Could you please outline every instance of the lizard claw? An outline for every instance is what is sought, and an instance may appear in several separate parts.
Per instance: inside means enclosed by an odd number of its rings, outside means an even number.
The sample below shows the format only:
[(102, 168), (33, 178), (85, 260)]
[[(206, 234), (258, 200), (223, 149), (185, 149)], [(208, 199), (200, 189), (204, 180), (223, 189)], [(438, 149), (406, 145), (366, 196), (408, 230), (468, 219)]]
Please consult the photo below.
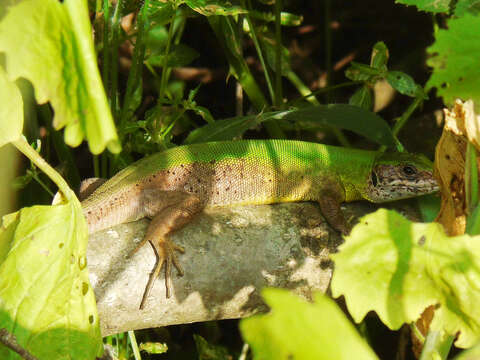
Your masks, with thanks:
[(157, 255), (158, 259), (153, 272), (150, 277), (148, 282), (140, 305), (140, 309), (143, 309), (147, 298), (153, 286), (154, 282), (158, 276), (164, 264), (165, 264), (165, 277), (166, 297), (169, 298), (171, 294), (171, 268), (173, 264), (177, 270), (179, 275), (183, 276), (184, 272), (182, 267), (175, 252), (177, 251), (183, 253), (185, 252), (184, 248), (175, 244), (167, 238), (164, 238), (154, 243), (151, 241)]

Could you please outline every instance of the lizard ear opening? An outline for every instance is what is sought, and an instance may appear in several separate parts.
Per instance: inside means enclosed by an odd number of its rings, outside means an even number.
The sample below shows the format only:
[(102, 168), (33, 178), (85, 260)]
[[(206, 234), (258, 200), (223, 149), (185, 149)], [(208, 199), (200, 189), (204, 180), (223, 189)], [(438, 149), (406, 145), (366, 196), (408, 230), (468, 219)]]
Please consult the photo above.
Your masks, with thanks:
[(374, 170), (373, 172), (372, 170), (371, 175), (371, 182), (374, 187), (376, 187), (378, 182), (377, 176)]

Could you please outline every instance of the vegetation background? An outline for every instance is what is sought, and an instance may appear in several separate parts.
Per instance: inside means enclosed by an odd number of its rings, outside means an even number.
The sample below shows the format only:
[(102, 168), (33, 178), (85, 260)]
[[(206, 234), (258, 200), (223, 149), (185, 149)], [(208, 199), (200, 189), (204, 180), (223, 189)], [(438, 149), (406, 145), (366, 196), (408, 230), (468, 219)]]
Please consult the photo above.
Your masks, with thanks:
[[(93, 1), (15, 0), (0, 3), (0, 64), (1, 146), (10, 142), (31, 160), (19, 163), (14, 180), (2, 179), (2, 215), (19, 208), (23, 210), (4, 217), (0, 234), (0, 315), (3, 344), (12, 345), (11, 334), (23, 349), (43, 358), (89, 359), (101, 353), (98, 320), (83, 261), (87, 238), (82, 212), (72, 192), (84, 177), (108, 177), (143, 156), (181, 144), (238, 138), (292, 138), (359, 148), (421, 152), (432, 158), (441, 132), (443, 107), (458, 98), (478, 100), (479, 8), (474, 0), (322, 1), (288, 1), (144, 0)], [(407, 359), (457, 356), (458, 348), (472, 348), (478, 342), (480, 318), (475, 305), (480, 297), (476, 280), (480, 279), (478, 249), (463, 236), (450, 243), (435, 224), (413, 224), (389, 212), (380, 212), (367, 220), (378, 223), (378, 230), (393, 219), (401, 230), (424, 234), (430, 257), (426, 261), (411, 234), (397, 255), (401, 264), (406, 249), (410, 252), (405, 264), (405, 281), (401, 294), (405, 307), (389, 318), (378, 305), (347, 290), (352, 283), (363, 282), (377, 292), (378, 280), (348, 278), (349, 265), (360, 256), (345, 246), (335, 258), (337, 268), (332, 287), (334, 296), (345, 295), (344, 313), (330, 300), (320, 295), (312, 305), (275, 289), (265, 292), (265, 299), (275, 314), (239, 321), (234, 320), (182, 325), (120, 334), (103, 339), (120, 359), (139, 359), (139, 345), (142, 359), (202, 359), (291, 358), (358, 358)], [(79, 260), (80, 266), (60, 276), (60, 270), (33, 289), (34, 278), (20, 274), (17, 267), (27, 263), (34, 269), (37, 260), (24, 240), (28, 238), (25, 222), (33, 218), (51, 232), (60, 231), (57, 227), (73, 226), (75, 235), (65, 234), (65, 245)], [(421, 334), (413, 323), (428, 305), (440, 304), (428, 333)], [(363, 245), (382, 236), (360, 225), (350, 241)], [(63, 315), (60, 328), (51, 331), (52, 318), (37, 316), (49, 312), (50, 306)], [(413, 354), (408, 329), (425, 344), (422, 353)], [(64, 196), (62, 204), (35, 208), (31, 205), (50, 204), (58, 186)], [(31, 295), (55, 301), (21, 307)], [(20, 356), (0, 345), (0, 358)], [(411, 297), (415, 286), (425, 289), (425, 298)], [(11, 148), (4, 146), (0, 155), (11, 162)], [(385, 283), (391, 282), (389, 264), (385, 265)], [(378, 301), (391, 301), (390, 294), (381, 294)], [(58, 258), (67, 264), (69, 258), (59, 251)], [(388, 252), (376, 249), (376, 260)], [(18, 287), (11, 284), (27, 284), (30, 292)], [(361, 258), (364, 267), (375, 260)], [(48, 234), (38, 234), (48, 244)]]

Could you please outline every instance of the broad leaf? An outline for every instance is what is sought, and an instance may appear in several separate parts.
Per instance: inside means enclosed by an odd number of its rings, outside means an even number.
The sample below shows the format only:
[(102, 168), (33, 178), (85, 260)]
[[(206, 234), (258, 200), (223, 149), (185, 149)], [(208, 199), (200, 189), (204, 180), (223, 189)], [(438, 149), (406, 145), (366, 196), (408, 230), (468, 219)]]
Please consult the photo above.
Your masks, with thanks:
[(247, 116), (221, 120), (192, 131), (185, 141), (185, 144), (212, 141), (230, 140), (237, 136), (241, 136), (245, 131), (254, 127), (263, 122), (267, 121), (280, 120), (293, 122), (302, 127), (307, 127), (312, 125), (331, 126), (352, 131), (373, 141), (386, 146), (391, 147), (395, 147), (395, 140), (389, 127), (385, 121), (374, 113), (355, 106), (343, 104), (333, 104), (331, 105), (308, 107), (296, 110), (263, 113), (253, 116)]
[(461, 236), (448, 238), (439, 224), (413, 223), (394, 212), (383, 209), (364, 217), (340, 247), (339, 253), (332, 256), (336, 266), (332, 281), (332, 294), (336, 297), (344, 294), (350, 314), (356, 322), (360, 322), (369, 311), (375, 311), (383, 322), (391, 329), (398, 329), (402, 324), (416, 321), (427, 306), (437, 305), (431, 329), (444, 331), (452, 335), (459, 333), (455, 345), (459, 347), (469, 347), (480, 340), (480, 268), (480, 237)]
[(99, 74), (92, 38), (91, 28), (86, 1), (78, 0), (66, 0), (62, 3), (56, 0), (26, 0), (22, 1), (0, 1), (0, 14), (5, 14), (0, 19), (0, 51), (5, 53), (7, 75), (11, 81), (21, 77), (28, 79), (34, 85), (37, 102), (42, 103), (50, 102), (55, 111), (54, 126), (57, 130), (65, 127), (65, 142), (72, 146), (78, 146), (86, 136), (92, 152), (96, 154), (102, 152), (106, 146), (113, 152), (119, 152), (120, 148), (112, 118)]
[(448, 21), (448, 30), (438, 30), (435, 43), (426, 51), (433, 56), (426, 63), (433, 68), (433, 73), (427, 83), (426, 88), (436, 87), (438, 95), (442, 97), (445, 103), (452, 104), (456, 98), (468, 99), (472, 99), (477, 105), (480, 104), (480, 84), (477, 80), (480, 76), (480, 68), (478, 65), (478, 55), (480, 52), (480, 32), (472, 29), (480, 29), (480, 17), (476, 17), (469, 15), (457, 19), (453, 18)]
[(458, 17), (459, 17), (463, 16), (467, 14), (476, 15), (480, 13), (480, 1), (478, 0), (459, 0), (456, 5), (455, 8), (454, 15)]
[[(80, 204), (72, 194), (73, 199), (69, 203), (51, 206), (36, 206), (22, 209), (18, 212), (5, 216), (0, 231), (0, 328), (5, 328), (16, 337), (19, 344), (40, 359), (92, 359), (102, 353), (102, 344), (93, 290), (89, 284), (85, 255), (87, 243), (87, 228)], [(0, 359), (17, 359), (18, 355), (0, 345)]]
[(315, 123), (327, 126), (331, 126), (352, 131), (365, 137), (370, 140), (389, 147), (393, 148), (396, 142), (392, 133), (387, 123), (380, 117), (376, 114), (356, 106), (344, 104), (331, 104), (320, 106), (310, 107), (289, 111), (282, 119), (297, 122), (301, 125), (303, 123)]
[(436, 13), (444, 12), (448, 12), (451, 0), (397, 0), (394, 2), (406, 5), (412, 5), (417, 6), (418, 10)]
[[(285, 290), (275, 289), (265, 289), (262, 293), (266, 302), (271, 308), (271, 312), (266, 315), (258, 315), (241, 321), (240, 328), (244, 339), (251, 345), (255, 359), (269, 360), (288, 359), (313, 359), (317, 360), (328, 359), (377, 359), (374, 353), (356, 331), (350, 322), (332, 300), (320, 294), (316, 295), (312, 304)], [(337, 341), (332, 341), (332, 336), (341, 340), (341, 347)]]

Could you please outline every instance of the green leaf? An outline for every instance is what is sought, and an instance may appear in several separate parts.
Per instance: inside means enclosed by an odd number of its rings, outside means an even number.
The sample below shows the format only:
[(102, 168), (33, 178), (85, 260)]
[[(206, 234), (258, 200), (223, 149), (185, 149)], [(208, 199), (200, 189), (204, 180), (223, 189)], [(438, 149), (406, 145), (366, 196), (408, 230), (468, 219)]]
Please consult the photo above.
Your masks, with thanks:
[[(280, 12), (280, 22), (282, 26), (300, 26), (303, 21), (303, 16), (290, 13), (286, 12)], [(249, 10), (249, 14), (252, 18), (257, 19), (268, 22), (275, 22), (275, 14), (268, 12), (259, 11), (253, 10)]]
[(293, 121), (300, 123), (315, 123), (327, 126), (333, 126), (340, 129), (350, 130), (375, 142), (391, 148), (395, 147), (396, 141), (387, 123), (380, 117), (376, 114), (356, 106), (344, 104), (331, 104), (322, 106), (308, 107), (288, 112), (282, 119)]
[[(189, 64), (199, 56), (199, 53), (195, 50), (188, 46), (183, 44), (179, 44), (172, 47), (168, 55), (168, 59), (167, 64), (168, 67), (179, 67), (184, 66)], [(156, 54), (158, 55), (153, 55), (147, 58), (146, 62), (150, 65), (160, 67), (164, 66), (165, 54)]]
[(477, 15), (480, 13), (480, 0), (459, 0), (455, 7), (454, 15), (458, 17), (460, 17), (466, 15), (466, 14)]
[(349, 68), (345, 72), (346, 77), (353, 81), (374, 81), (375, 79), (384, 75), (384, 71), (370, 66), (352, 61)]
[[(241, 321), (240, 329), (245, 340), (251, 345), (255, 359), (269, 360), (288, 359), (352, 359), (377, 359), (374, 353), (357, 333), (352, 325), (332, 300), (320, 294), (316, 295), (312, 304), (285, 290), (277, 289), (265, 289), (261, 292), (266, 302), (272, 309), (268, 315), (258, 315)], [(341, 340), (341, 345), (336, 341), (332, 341), (332, 336)]]
[(144, 351), (150, 354), (160, 354), (168, 352), (168, 348), (167, 344), (163, 343), (155, 342), (147, 342), (145, 343), (141, 343), (139, 347), (139, 351)]
[(282, 26), (297, 26), (301, 25), (303, 21), (303, 17), (302, 15), (298, 15), (286, 12), (281, 12), (280, 15), (280, 22)]
[(360, 107), (368, 111), (372, 111), (373, 101), (372, 92), (368, 86), (365, 85), (360, 88), (353, 94), (349, 100), (349, 104), (355, 106)]
[(154, 26), (149, 29), (146, 35), (145, 43), (147, 48), (151, 51), (152, 54), (159, 54), (164, 51), (168, 40), (168, 32), (165, 26), (161, 25), (157, 25), (159, 26)]
[(3, 68), (0, 65), (0, 143), (0, 147), (12, 141), (16, 140), (21, 136), (23, 127), (23, 102), (20, 90), (15, 83), (11, 82), (8, 80)]
[(473, 347), (465, 351), (463, 351), (453, 359), (456, 360), (473, 360), (480, 359), (480, 343), (478, 344), (477, 344)]
[(288, 75), (288, 73), (292, 71), (290, 65), (290, 55), (288, 49), (282, 45), (278, 45), (275, 39), (271, 37), (264, 35), (259, 35), (259, 40), (261, 45), (265, 52), (265, 57), (269, 66), (272, 70), (276, 70), (276, 50), (277, 46), (280, 46), (282, 75), (284, 76)]
[(225, 119), (213, 122), (192, 131), (185, 140), (183, 144), (187, 144), (218, 141), (231, 140), (236, 137), (240, 136), (247, 130), (255, 127), (265, 120), (271, 120), (273, 117), (271, 112), (263, 114)]
[(464, 17), (456, 19), (453, 18), (448, 20), (448, 30), (438, 30), (435, 43), (426, 51), (432, 56), (426, 63), (433, 68), (433, 73), (426, 85), (426, 89), (437, 88), (437, 95), (443, 97), (443, 101), (447, 104), (452, 104), (456, 98), (471, 99), (478, 105), (480, 102), (480, 84), (477, 80), (480, 76), (480, 68), (478, 65), (478, 55), (480, 52), (480, 32), (474, 29), (480, 29), (480, 17), (476, 17), (469, 15), (465, 15)]
[(242, 43), (241, 37), (239, 36), (237, 24), (229, 17), (208, 17), (209, 22), (224, 51), (223, 52), (229, 62), (231, 74), (239, 81), (243, 89), (256, 109), (260, 111), (268, 105), (268, 103), (250, 70), (248, 65), (245, 60), (242, 53), (240, 44)]
[[(40, 359), (82, 359), (89, 360), (101, 355), (103, 350), (98, 318), (93, 291), (89, 283), (88, 272), (86, 265), (87, 228), (80, 204), (72, 193), (72, 201), (64, 204), (49, 206), (36, 206), (22, 209), (18, 212), (5, 216), (0, 231), (0, 328), (5, 328), (16, 337), (19, 344)], [(0, 359), (17, 359), (18, 355), (0, 345)]]
[(170, 22), (176, 10), (173, 2), (168, 1), (166, 2), (159, 0), (150, 1), (150, 5), (147, 10), (148, 18), (149, 22), (153, 25), (164, 25)]
[(480, 237), (461, 236), (450, 238), (446, 236), (440, 224), (413, 223), (393, 211), (382, 209), (375, 213), (363, 217), (339, 249), (339, 253), (332, 256), (336, 266), (332, 281), (332, 294), (336, 297), (344, 295), (348, 309), (354, 320), (359, 323), (369, 311), (375, 311), (383, 322), (391, 329), (398, 329), (402, 324), (416, 321), (427, 306), (437, 305), (431, 330), (444, 331), (451, 335), (459, 334), (455, 343), (456, 347), (469, 347), (480, 340), (480, 309), (477, 305), (480, 300)]
[[(50, 102), (55, 111), (54, 126), (57, 130), (65, 127), (65, 142), (72, 146), (78, 146), (86, 136), (91, 150), (95, 154), (102, 152), (106, 146), (112, 152), (119, 152), (120, 148), (112, 118), (100, 77), (97, 65), (86, 1), (74, 0), (66, 0), (62, 3), (56, 0), (23, 0), (25, 1), (0, 2), (0, 12), (5, 14), (0, 20), (0, 52), (5, 52), (7, 73), (10, 81), (22, 77), (30, 80), (35, 89), (35, 95), (38, 103)], [(48, 19), (48, 27), (44, 24)]]
[(220, 15), (222, 16), (235, 15), (246, 13), (246, 10), (238, 6), (233, 5), (227, 1), (215, 0), (185, 0), (185, 3), (193, 10), (205, 16)]
[(389, 54), (388, 49), (384, 42), (380, 41), (375, 44), (372, 50), (371, 57), (370, 66), (374, 68), (382, 71), (386, 71), (387, 69), (387, 65), (389, 57)]
[(416, 97), (421, 89), (415, 82), (411, 76), (402, 72), (398, 71), (389, 71), (386, 76), (387, 82), (396, 90), (400, 93), (412, 97)]
[(451, 0), (395, 0), (396, 3), (407, 5), (415, 5), (418, 9), (418, 10), (436, 13), (448, 12)]
[(200, 335), (194, 334), (193, 337), (194, 339), (199, 360), (228, 360), (233, 359), (226, 348), (222, 346), (210, 344), (202, 337)]
[(322, 106), (308, 107), (296, 110), (262, 113), (258, 115), (239, 117), (228, 119), (220, 120), (197, 129), (191, 132), (185, 141), (184, 144), (214, 141), (229, 140), (241, 135), (247, 130), (259, 125), (262, 122), (274, 120), (281, 120), (294, 122), (303, 127), (313, 125), (332, 126), (337, 128), (350, 130), (373, 141), (388, 147), (395, 147), (396, 141), (388, 125), (384, 120), (374, 113), (355, 106), (344, 104), (332, 104)]

